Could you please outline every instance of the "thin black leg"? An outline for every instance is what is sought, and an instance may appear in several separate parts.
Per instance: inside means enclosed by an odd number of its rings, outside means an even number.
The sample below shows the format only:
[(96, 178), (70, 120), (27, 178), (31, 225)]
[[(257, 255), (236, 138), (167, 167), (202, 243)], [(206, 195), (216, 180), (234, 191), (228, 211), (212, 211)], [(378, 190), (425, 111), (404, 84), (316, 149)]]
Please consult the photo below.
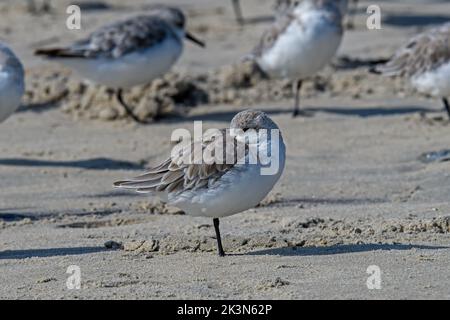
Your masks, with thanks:
[(293, 89), (295, 97), (295, 104), (293, 113), (293, 117), (297, 117), (299, 115), (300, 111), (300, 92), (302, 85), (302, 80), (299, 80), (293, 83)]
[(129, 106), (125, 103), (123, 96), (123, 91), (122, 89), (118, 89), (116, 92), (117, 99), (121, 105), (122, 105), (126, 112), (135, 122), (143, 124), (146, 122), (141, 120), (133, 113), (133, 112)]
[(219, 226), (219, 220), (218, 218), (214, 218), (213, 221), (216, 234), (217, 244), (218, 252), (219, 256), (223, 257), (225, 254), (222, 245), (220, 233)]
[(450, 120), (450, 106), (449, 102), (447, 98), (443, 98), (442, 100), (444, 104), (446, 110), (449, 117)]
[(233, 7), (236, 19), (239, 24), (242, 25), (244, 24), (244, 20), (242, 14), (242, 12), (239, 0), (232, 0)]

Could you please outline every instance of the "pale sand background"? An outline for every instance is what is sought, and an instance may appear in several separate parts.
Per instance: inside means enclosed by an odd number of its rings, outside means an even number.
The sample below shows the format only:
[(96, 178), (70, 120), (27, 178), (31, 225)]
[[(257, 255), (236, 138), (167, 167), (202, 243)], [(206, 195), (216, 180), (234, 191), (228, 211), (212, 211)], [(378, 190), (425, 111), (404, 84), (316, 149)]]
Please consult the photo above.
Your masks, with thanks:
[[(216, 257), (214, 233), (210, 220), (179, 215), (152, 204), (144, 197), (112, 190), (112, 181), (140, 173), (146, 165), (161, 160), (170, 150), (169, 138), (172, 130), (179, 127), (192, 128), (192, 119), (206, 120), (207, 127), (225, 127), (234, 114), (243, 108), (226, 105), (197, 107), (187, 119), (173, 118), (154, 125), (140, 126), (127, 122), (76, 121), (58, 109), (27, 111), (26, 107), (0, 126), (0, 298), (58, 298), (140, 299), (145, 298), (269, 298), (273, 299), (324, 298), (378, 299), (395, 298), (450, 298), (450, 234), (449, 226), (450, 162), (423, 164), (417, 159), (422, 153), (449, 148), (450, 126), (445, 122), (436, 120), (424, 121), (417, 113), (427, 111), (427, 119), (442, 115), (440, 102), (415, 95), (406, 97), (375, 95), (358, 99), (342, 96), (332, 98), (320, 96), (302, 101), (307, 108), (317, 111), (313, 118), (293, 120), (290, 115), (291, 100), (252, 106), (269, 112), (282, 129), (288, 148), (287, 168), (267, 205), (222, 220), (221, 227), (226, 250), (232, 254), (225, 258)], [(189, 44), (176, 67), (201, 72), (236, 61), (251, 49), (268, 22), (261, 18), (242, 29), (235, 25), (229, 1), (191, 0), (170, 0), (189, 12), (191, 29), (206, 30), (199, 35), (209, 43), (206, 51)], [(1, 2), (0, 38), (14, 47), (29, 69), (43, 64), (30, 54), (37, 43), (68, 43), (107, 21), (138, 12), (146, 1), (108, 1), (121, 9), (85, 12), (82, 32), (70, 32), (64, 26), (66, 1), (58, 1), (54, 13), (32, 16), (16, 1)], [(363, 59), (387, 57), (397, 46), (419, 30), (450, 19), (450, 4), (446, 1), (380, 1), (386, 21), (381, 31), (367, 32), (363, 12), (369, 3), (364, 1), (357, 17), (357, 28), (347, 33), (339, 54)], [(243, 0), (244, 13), (253, 17), (269, 17), (272, 0)], [(68, 265), (80, 265), (82, 273), (82, 290), (70, 291), (65, 286)], [(382, 290), (367, 290), (368, 265), (378, 265), (382, 271)], [(104, 249), (107, 240), (122, 242), (129, 251)], [(143, 246), (135, 245), (146, 240)]]

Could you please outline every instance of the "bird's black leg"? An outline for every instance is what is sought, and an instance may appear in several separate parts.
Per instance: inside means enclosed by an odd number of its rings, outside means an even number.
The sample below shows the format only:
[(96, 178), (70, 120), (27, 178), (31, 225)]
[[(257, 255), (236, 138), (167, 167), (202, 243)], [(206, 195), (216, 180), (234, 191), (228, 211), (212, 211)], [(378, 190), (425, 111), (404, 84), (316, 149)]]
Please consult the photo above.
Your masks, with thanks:
[(135, 122), (143, 124), (146, 122), (141, 120), (133, 113), (133, 112), (129, 106), (125, 103), (123, 96), (123, 91), (122, 89), (118, 89), (116, 92), (117, 99), (121, 105), (122, 105), (126, 112)]
[(242, 14), (242, 12), (239, 0), (232, 0), (233, 7), (236, 19), (239, 24), (242, 25), (244, 24), (244, 20)]
[(442, 100), (444, 104), (446, 110), (449, 117), (450, 120), (450, 105), (448, 100), (446, 99), (448, 98), (443, 98)]
[(302, 80), (299, 80), (293, 83), (293, 89), (295, 97), (295, 104), (293, 113), (293, 117), (295, 117), (299, 115), (300, 113), (300, 92), (302, 85)]
[(216, 234), (217, 244), (218, 252), (219, 256), (223, 257), (225, 254), (222, 245), (220, 233), (219, 226), (219, 220), (218, 218), (214, 218), (213, 221)]
[(358, 5), (358, 0), (352, 0), (353, 8), (349, 8), (348, 13), (347, 21), (346, 25), (348, 29), (354, 29), (355, 27), (355, 17), (357, 13)]

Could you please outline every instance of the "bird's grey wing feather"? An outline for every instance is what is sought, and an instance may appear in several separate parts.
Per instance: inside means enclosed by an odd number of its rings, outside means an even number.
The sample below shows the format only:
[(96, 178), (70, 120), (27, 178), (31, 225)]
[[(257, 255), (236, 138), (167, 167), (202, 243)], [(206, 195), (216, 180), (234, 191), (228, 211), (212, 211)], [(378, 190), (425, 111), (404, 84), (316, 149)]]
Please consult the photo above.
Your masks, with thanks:
[[(189, 190), (195, 190), (206, 187), (211, 183), (218, 180), (222, 176), (234, 167), (238, 162), (238, 155), (245, 155), (247, 151), (244, 144), (239, 142), (233, 137), (230, 136), (229, 130), (220, 130), (223, 139), (219, 139), (214, 135), (204, 137), (201, 143), (201, 148), (195, 148), (194, 145), (200, 142), (194, 142), (186, 147), (191, 151), (189, 158), (190, 161), (185, 161), (186, 158), (180, 157), (169, 158), (158, 166), (151, 169), (145, 174), (129, 180), (116, 182), (114, 186), (120, 188), (134, 189), (138, 192), (143, 193), (172, 192), (181, 192)], [(210, 163), (194, 164), (193, 161), (198, 155), (194, 152), (201, 152), (202, 157), (207, 148), (210, 150), (221, 150), (216, 148), (218, 144), (222, 144), (223, 157), (219, 157), (224, 161), (216, 161), (214, 160)], [(244, 153), (240, 153), (237, 149), (244, 148)], [(231, 160), (230, 163), (222, 163), (226, 160)], [(226, 143), (226, 141), (232, 141), (235, 143)], [(183, 149), (184, 153), (188, 149)], [(210, 153), (215, 156), (214, 152)]]
[(402, 76), (409, 77), (429, 71), (433, 70), (450, 61), (450, 22), (440, 27), (435, 28), (411, 38), (407, 44), (399, 49), (387, 63), (376, 67), (376, 71), (387, 76)]

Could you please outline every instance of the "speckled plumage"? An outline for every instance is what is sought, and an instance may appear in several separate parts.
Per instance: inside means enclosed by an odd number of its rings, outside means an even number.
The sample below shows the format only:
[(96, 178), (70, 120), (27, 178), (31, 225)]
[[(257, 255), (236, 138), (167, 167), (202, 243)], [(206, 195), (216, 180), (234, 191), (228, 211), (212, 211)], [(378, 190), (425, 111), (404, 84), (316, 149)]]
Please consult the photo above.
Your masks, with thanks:
[[(253, 130), (277, 128), (276, 124), (262, 112), (254, 110), (249, 110), (240, 113), (235, 116), (232, 121), (229, 129), (223, 129), (212, 134), (205, 134), (201, 141), (195, 141), (183, 147), (182, 151), (179, 157), (172, 157), (166, 160), (159, 165), (151, 169), (145, 174), (130, 180), (117, 182), (114, 186), (123, 188), (134, 189), (138, 192), (143, 193), (162, 192), (173, 193), (189, 191), (204, 188), (213, 187), (214, 183), (237, 164), (240, 159), (237, 155), (247, 156), (248, 149), (246, 143), (239, 141), (235, 136), (230, 134), (230, 129)], [(195, 164), (194, 161), (198, 156), (201, 158), (206, 149), (215, 150), (216, 144), (222, 144), (223, 155), (220, 155), (221, 162)], [(199, 144), (200, 148), (195, 148), (195, 144)], [(221, 135), (221, 139), (216, 138), (218, 134)], [(195, 153), (200, 151), (200, 155)], [(185, 155), (189, 155), (188, 159)]]
[(415, 36), (409, 40), (407, 44), (399, 49), (389, 61), (388, 63), (377, 67), (377, 71), (389, 76), (413, 77), (427, 72), (435, 70), (444, 64), (450, 62), (450, 22), (441, 26), (434, 28)]

